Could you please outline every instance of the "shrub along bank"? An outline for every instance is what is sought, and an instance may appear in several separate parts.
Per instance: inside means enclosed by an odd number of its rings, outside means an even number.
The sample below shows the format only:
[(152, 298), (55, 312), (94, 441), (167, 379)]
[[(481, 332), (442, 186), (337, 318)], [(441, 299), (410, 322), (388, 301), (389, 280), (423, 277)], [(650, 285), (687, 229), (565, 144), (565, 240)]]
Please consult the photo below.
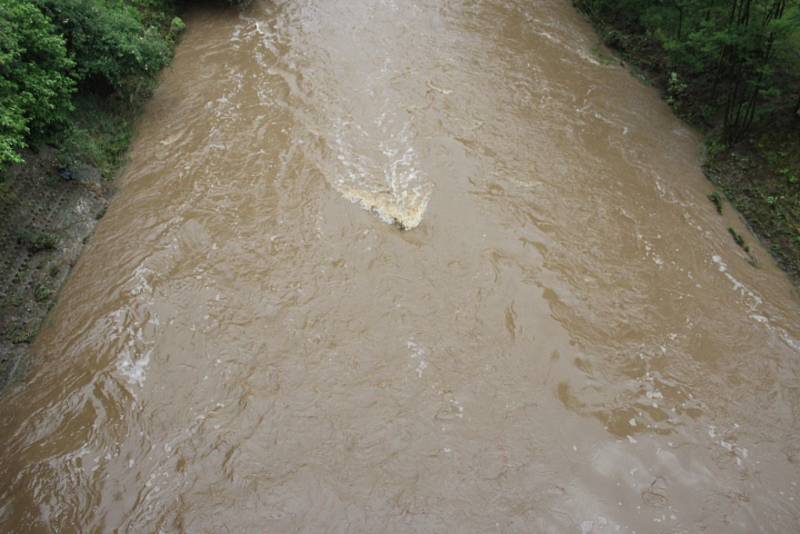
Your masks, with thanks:
[[(706, 174), (767, 245), (780, 264), (796, 281), (800, 280), (800, 0), (572, 0), (591, 19), (605, 43), (662, 89), (665, 99), (679, 115), (706, 133)], [(722, 210), (721, 194), (714, 193), (709, 198)], [(740, 246), (746, 247), (743, 238), (734, 232), (732, 236)]]
[(23, 150), (49, 144), (59, 147), (63, 166), (68, 167), (80, 161), (97, 166), (109, 177), (126, 146), (133, 112), (153, 88), (156, 75), (170, 61), (176, 37), (183, 27), (182, 21), (175, 16), (175, 4), (169, 0), (0, 0), (0, 146), (0, 171), (24, 159)]

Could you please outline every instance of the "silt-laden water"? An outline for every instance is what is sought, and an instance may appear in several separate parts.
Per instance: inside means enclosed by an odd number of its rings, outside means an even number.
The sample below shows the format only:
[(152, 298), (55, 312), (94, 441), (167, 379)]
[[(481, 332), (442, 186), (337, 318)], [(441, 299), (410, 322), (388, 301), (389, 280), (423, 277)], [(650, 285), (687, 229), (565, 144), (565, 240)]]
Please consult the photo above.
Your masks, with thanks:
[[(699, 136), (675, 118), (656, 93), (604, 56), (589, 25), (563, 0), (417, 1), (260, 1), (244, 11), (195, 8), (176, 55), (143, 117), (119, 191), (33, 348), (36, 360), (30, 381), (7, 395), (0, 409), (0, 525), (4, 531), (255, 532), (793, 532), (800, 522), (800, 353), (799, 296), (729, 208), (721, 218), (705, 196), (713, 189), (702, 175)], [(726, 232), (729, 225), (745, 233), (761, 266), (755, 269)]]

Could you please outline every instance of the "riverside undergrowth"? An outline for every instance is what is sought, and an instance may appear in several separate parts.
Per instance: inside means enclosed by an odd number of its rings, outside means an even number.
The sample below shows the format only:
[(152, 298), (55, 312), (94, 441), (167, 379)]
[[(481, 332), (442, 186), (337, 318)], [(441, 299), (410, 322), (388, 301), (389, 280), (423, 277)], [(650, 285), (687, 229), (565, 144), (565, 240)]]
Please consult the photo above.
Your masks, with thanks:
[[(755, 234), (764, 242), (782, 268), (798, 283), (800, 279), (800, 3), (796, 0), (691, 0), (657, 3), (640, 0), (573, 0), (576, 7), (587, 15), (605, 44), (616, 52), (643, 78), (659, 88), (665, 100), (678, 115), (705, 134), (706, 159), (704, 172), (723, 194), (715, 193), (709, 197), (721, 213), (723, 195), (741, 214)], [(746, 245), (743, 238), (731, 236), (743, 249)]]

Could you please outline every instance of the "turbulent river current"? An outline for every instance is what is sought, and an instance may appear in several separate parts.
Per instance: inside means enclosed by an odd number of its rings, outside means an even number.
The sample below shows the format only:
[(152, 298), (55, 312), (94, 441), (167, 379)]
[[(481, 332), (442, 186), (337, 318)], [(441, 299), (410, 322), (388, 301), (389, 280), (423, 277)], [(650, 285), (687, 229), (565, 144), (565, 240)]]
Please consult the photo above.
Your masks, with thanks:
[[(706, 197), (713, 189), (702, 174), (700, 136), (677, 119), (658, 95), (602, 50), (590, 26), (566, 0), (284, 0), (256, 2), (242, 10), (196, 6), (187, 16), (188, 29), (144, 114), (116, 195), (35, 343), (29, 379), (5, 395), (0, 406), (0, 530), (8, 532), (736, 532), (796, 532), (800, 523), (800, 296), (730, 208), (720, 217)], [(730, 239), (729, 225), (746, 235), (758, 266)]]

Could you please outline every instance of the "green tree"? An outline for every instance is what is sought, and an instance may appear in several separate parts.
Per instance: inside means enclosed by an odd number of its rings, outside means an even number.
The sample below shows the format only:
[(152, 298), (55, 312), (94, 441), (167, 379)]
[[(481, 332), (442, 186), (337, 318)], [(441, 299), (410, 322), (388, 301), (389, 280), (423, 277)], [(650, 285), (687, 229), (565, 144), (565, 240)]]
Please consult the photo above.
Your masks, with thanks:
[(53, 25), (32, 2), (25, 0), (0, 0), (0, 168), (12, 162), (21, 162), (20, 151), (25, 148), (30, 137), (40, 135), (52, 127), (65, 121), (71, 108), (70, 97), (75, 85), (69, 74), (74, 65), (67, 54), (63, 38), (55, 33)]
[[(673, 103), (677, 106), (679, 97), (699, 103), (709, 121), (717, 116), (729, 145), (737, 142), (762, 118), (786, 112), (797, 106), (796, 88), (800, 82), (800, 0), (575, 0), (576, 4), (596, 20), (602, 21), (608, 43), (619, 48), (657, 46), (666, 54), (653, 54), (668, 60), (659, 67)], [(672, 90), (675, 79), (686, 85), (678, 96)], [(633, 55), (639, 55), (641, 50), (632, 50)]]
[(50, 17), (66, 40), (67, 47), (76, 64), (75, 73), (83, 88), (100, 93), (115, 93), (130, 100), (150, 90), (154, 77), (171, 59), (172, 45), (157, 27), (145, 25), (141, 9), (133, 4), (152, 9), (160, 2), (109, 0), (34, 0)]

